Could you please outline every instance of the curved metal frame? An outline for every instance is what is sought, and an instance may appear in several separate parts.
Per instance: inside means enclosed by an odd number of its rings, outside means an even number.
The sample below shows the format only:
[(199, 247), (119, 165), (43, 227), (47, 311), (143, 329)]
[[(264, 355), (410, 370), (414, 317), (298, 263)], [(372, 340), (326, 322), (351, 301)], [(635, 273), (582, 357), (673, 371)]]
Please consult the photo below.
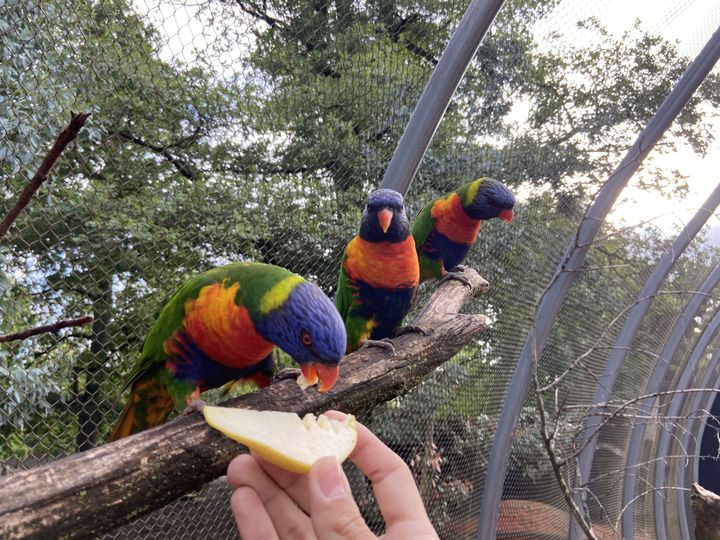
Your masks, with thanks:
[(500, 502), (515, 428), (530, 386), (532, 374), (532, 360), (541, 355), (557, 315), (596, 235), (619, 194), (655, 144), (668, 128), (720, 57), (720, 27), (685, 72), (608, 180), (598, 193), (581, 222), (576, 235), (570, 242), (550, 284), (544, 293), (533, 320), (537, 322), (535, 328), (530, 330), (510, 381), (505, 403), (497, 427), (487, 467), (487, 473), (478, 520), (478, 530), (476, 536), (479, 540), (494, 538), (497, 525)]
[(380, 187), (395, 190), (405, 195), (411, 183), (455, 91), (487, 32), (505, 1), (503, 0), (472, 0), (434, 70), (414, 110), (383, 177)]
[[(678, 235), (658, 262), (638, 295), (635, 303), (629, 312), (607, 361), (603, 372), (599, 380), (592, 403), (605, 403), (609, 400), (633, 341), (654, 298), (674, 265), (720, 204), (720, 183), (701, 207)], [(595, 406), (586, 418), (583, 440), (581, 444), (584, 449), (578, 458), (576, 485), (584, 480), (589, 480), (595, 453), (595, 447), (599, 434), (598, 429), (604, 419), (600, 414), (600, 407)], [(571, 516), (571, 531), (570, 538), (582, 538), (583, 532)], [(583, 506), (579, 496), (576, 495), (576, 505)]]
[[(704, 409), (706, 411), (710, 411), (717, 397), (720, 393), (720, 362), (718, 362), (714, 370), (718, 375), (712, 386), (713, 390), (708, 397)], [(696, 440), (700, 441), (703, 435), (703, 431), (707, 428), (706, 423), (706, 419), (712, 414), (703, 414), (702, 416), (694, 420), (700, 422), (695, 433)], [(699, 482), (699, 462), (700, 456), (699, 452), (694, 452), (692, 459), (693, 463), (692, 468), (692, 482)], [(693, 410), (697, 410), (696, 406)]]
[[(720, 265), (717, 265), (708, 275), (698, 290), (687, 304), (683, 312), (677, 321), (660, 354), (653, 371), (646, 385), (644, 395), (650, 395), (659, 391), (661, 383), (670, 364), (688, 328), (711, 292), (720, 282)], [(627, 540), (632, 540), (634, 527), (634, 513), (636, 485), (642, 450), (642, 445), (648, 423), (639, 423), (634, 426), (628, 447), (624, 471), (622, 508), (624, 509), (621, 519), (621, 536)], [(654, 399), (646, 399), (639, 403), (639, 416), (650, 416)]]
[[(687, 454), (693, 456), (692, 464), (694, 470), (697, 463), (697, 459), (700, 450), (691, 440), (691, 435), (695, 428), (695, 424), (699, 419), (688, 417), (685, 428), (680, 436), (680, 447), (687, 449)], [(691, 537), (688, 523), (688, 516), (685, 497), (678, 496), (677, 500), (678, 512), (678, 520), (680, 524), (682, 537), (689, 540)], [(706, 368), (703, 376), (698, 388), (708, 388), (712, 375), (716, 374), (717, 369), (720, 365), (720, 350), (716, 350)], [(687, 415), (698, 409), (705, 393), (703, 392), (697, 392), (692, 398), (690, 408), (686, 410)], [(687, 476), (686, 471), (678, 467), (675, 477), (677, 486), (685, 485), (685, 480)], [(690, 396), (688, 395), (683, 395), (681, 410)], [(697, 481), (697, 472), (695, 469), (693, 476)], [(707, 416), (703, 414), (703, 419)], [(692, 451), (689, 449), (693, 447)]]
[[(714, 390), (708, 397), (704, 410), (709, 411), (711, 410), (715, 400), (720, 393), (720, 358), (713, 367), (717, 373), (717, 377), (712, 386)], [(695, 452), (692, 458), (693, 462), (692, 473), (692, 482), (699, 482), (699, 452)], [(695, 434), (696, 440), (701, 440), (703, 433), (702, 433), (707, 426), (705, 426), (705, 419), (711, 415), (705, 414), (699, 419), (701, 420)], [(697, 410), (697, 406), (693, 409), (693, 410)]]
[[(653, 496), (653, 504), (656, 540), (667, 540), (667, 535), (664, 516), (664, 499), (662, 491), (665, 486), (667, 465), (663, 459), (668, 455), (673, 429), (673, 425), (668, 425), (661, 431), (655, 451), (655, 467), (653, 485), (655, 489)], [(720, 329), (720, 312), (717, 312), (700, 336), (683, 368), (680, 378), (675, 386), (674, 390), (684, 390), (688, 388), (696, 368), (703, 354)], [(674, 394), (670, 401), (666, 416), (673, 418), (679, 415), (683, 399), (683, 394)]]

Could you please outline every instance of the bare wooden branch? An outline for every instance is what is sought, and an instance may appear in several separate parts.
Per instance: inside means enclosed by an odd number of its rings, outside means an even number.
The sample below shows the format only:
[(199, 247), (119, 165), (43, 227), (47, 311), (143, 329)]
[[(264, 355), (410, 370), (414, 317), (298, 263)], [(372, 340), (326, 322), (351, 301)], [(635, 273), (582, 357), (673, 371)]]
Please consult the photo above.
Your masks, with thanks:
[[(246, 449), (208, 426), (199, 415), (190, 415), (138, 434), (34, 469), (18, 473), (0, 482), (0, 537), (9, 539), (61, 537), (66, 538), (88, 538), (117, 527), (162, 506), (224, 474), (230, 460)], [(228, 401), (224, 405), (255, 409), (292, 411), (301, 414), (337, 409), (354, 414), (402, 394), (422, 381), (428, 373), (451, 358), (476, 335), (487, 327), (487, 318), (481, 315), (462, 315), (457, 313), (469, 296), (487, 288), (487, 284), (475, 271), (468, 269), (464, 275), (473, 283), (472, 287), (453, 279), (442, 283), (414, 324), (432, 330), (431, 335), (411, 332), (394, 339), (396, 354), (375, 347), (349, 354), (342, 362), (342, 375), (331, 392), (321, 394), (313, 390), (303, 391), (292, 381), (281, 381), (263, 390)]]
[(694, 531), (696, 540), (720, 540), (720, 496), (704, 488), (697, 483), (693, 483), (691, 489), (691, 502), (695, 515), (695, 529)]
[(131, 142), (137, 145), (148, 149), (161, 155), (178, 170), (179, 173), (190, 180), (195, 180), (197, 175), (196, 171), (192, 167), (186, 160), (172, 154), (167, 148), (177, 145), (172, 144), (163, 146), (152, 144), (138, 137), (126, 132), (117, 132), (116, 135), (123, 139)]
[(73, 113), (69, 124), (57, 137), (52, 147), (48, 152), (39, 168), (23, 191), (13, 207), (8, 213), (0, 224), (0, 240), (4, 237), (11, 226), (23, 210), (29, 203), (32, 197), (46, 180), (50, 171), (59, 157), (70, 142), (74, 140), (90, 115), (90, 113)]
[(15, 341), (38, 335), (49, 333), (54, 333), (64, 328), (81, 326), (93, 322), (93, 316), (84, 316), (79, 318), (63, 320), (50, 324), (27, 329), (16, 333), (0, 335), (0, 343)]

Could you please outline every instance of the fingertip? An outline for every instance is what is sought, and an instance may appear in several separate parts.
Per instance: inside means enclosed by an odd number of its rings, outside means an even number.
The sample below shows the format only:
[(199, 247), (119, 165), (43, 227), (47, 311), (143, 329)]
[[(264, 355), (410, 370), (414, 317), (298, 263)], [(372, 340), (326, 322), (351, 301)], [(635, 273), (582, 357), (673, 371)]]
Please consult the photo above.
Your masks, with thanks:
[(258, 538), (277, 539), (278, 535), (271, 519), (258, 493), (252, 488), (248, 486), (241, 486), (233, 491), (230, 498), (231, 509), (239, 532), (242, 538)]
[(247, 486), (242, 486), (237, 488), (232, 492), (230, 500), (232, 509), (234, 513), (241, 513), (255, 502), (258, 496), (254, 490)]
[(328, 540), (375, 538), (367, 527), (353, 498), (348, 480), (336, 458), (331, 456), (327, 456), (318, 459), (313, 465), (308, 476), (308, 483), (310, 499), (310, 516), (316, 537)]
[(247, 473), (250, 467), (254, 466), (255, 458), (248, 454), (240, 454), (232, 460), (227, 469), (227, 480), (230, 485), (236, 488), (243, 485), (243, 478), (247, 476)]
[(313, 465), (310, 472), (310, 486), (327, 500), (337, 499), (345, 496), (350, 492), (349, 488), (349, 484), (340, 465), (335, 457), (331, 456), (325, 456), (318, 459)]

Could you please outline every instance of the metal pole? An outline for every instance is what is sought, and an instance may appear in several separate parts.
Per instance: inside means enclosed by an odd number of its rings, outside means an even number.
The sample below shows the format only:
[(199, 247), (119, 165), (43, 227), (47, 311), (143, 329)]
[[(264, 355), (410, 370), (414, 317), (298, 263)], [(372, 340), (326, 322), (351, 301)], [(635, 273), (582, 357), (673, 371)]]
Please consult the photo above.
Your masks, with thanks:
[[(697, 458), (700, 452), (700, 443), (702, 436), (702, 426), (704, 422), (700, 422), (699, 436), (696, 440), (698, 444), (691, 440), (697, 420), (690, 415), (697, 411), (706, 392), (698, 392), (693, 395), (682, 395), (682, 404), (691, 399), (690, 408), (685, 410), (685, 414), (688, 418), (686, 424), (679, 437), (681, 449), (686, 449), (688, 456), (692, 456), (689, 465), (690, 474), (697, 482)], [(686, 505), (688, 498), (682, 493), (677, 493), (678, 519), (682, 538), (688, 539), (692, 538), (688, 523), (688, 515)], [(701, 382), (696, 388), (708, 388), (713, 375), (717, 375), (716, 369), (720, 358), (720, 350), (716, 350), (706, 368)], [(676, 472), (676, 486), (690, 485), (686, 482), (688, 468), (678, 466)], [(710, 393), (711, 400), (715, 393)], [(681, 420), (677, 419), (678, 425)], [(701, 417), (704, 419), (706, 415)]]
[[(654, 298), (668, 274), (685, 250), (720, 204), (720, 185), (719, 183), (703, 205), (678, 235), (659, 261), (637, 297), (635, 304), (629, 311), (620, 333), (610, 354), (598, 383), (592, 403), (606, 403), (610, 399), (622, 367), (639, 328)], [(594, 407), (586, 418), (582, 446), (586, 447), (578, 458), (578, 473), (575, 481), (576, 485), (589, 481), (598, 437), (598, 427), (603, 420), (600, 407)], [(583, 533), (573, 517), (571, 517), (572, 538), (581, 538)], [(582, 500), (576, 494), (576, 503), (582, 508)]]
[(487, 467), (487, 472), (478, 520), (477, 540), (486, 540), (494, 538), (497, 524), (500, 502), (513, 436), (521, 410), (530, 386), (532, 374), (532, 360), (541, 355), (553, 324), (570, 288), (581, 268), (587, 252), (607, 214), (622, 190), (656, 143), (669, 127), (700, 84), (714, 66), (720, 56), (720, 27), (709, 41), (678, 82), (628, 152), (620, 164), (600, 190), (581, 222), (576, 235), (569, 244), (535, 314), (535, 327), (529, 333), (509, 385), (506, 399), (497, 427)]
[[(720, 387), (720, 356), (713, 367), (713, 371), (717, 376), (711, 388), (715, 391), (710, 392), (704, 408), (703, 410), (710, 412), (719, 393)], [(704, 432), (707, 427), (705, 424), (707, 417), (712, 415), (710, 414), (704, 414), (701, 418), (697, 420), (699, 423), (696, 435), (696, 439), (701, 445)], [(693, 457), (692, 478), (692, 482), (699, 482), (699, 463), (700, 451), (696, 451)], [(691, 410), (697, 410), (696, 406)]]
[[(668, 454), (672, 435), (673, 427), (671, 423), (662, 427), (655, 453), (656, 458), (653, 485), (654, 489), (653, 501), (656, 540), (667, 540), (667, 534), (664, 517), (664, 489), (666, 482), (666, 474), (667, 464), (665, 459)], [(714, 317), (703, 332), (684, 367), (675, 390), (683, 390), (689, 388), (695, 370), (700, 360), (720, 328), (720, 311)], [(674, 417), (678, 417), (682, 400), (682, 394), (673, 394), (666, 416), (673, 422)]]
[(420, 165), (422, 159), (431, 141), (455, 91), (488, 30), (503, 4), (505, 0), (473, 0), (465, 13), (436, 66), (425, 88), (386, 170), (380, 187), (395, 190), (405, 195)]
[[(687, 330), (712, 291), (720, 282), (720, 264), (712, 270), (694, 295), (677, 321), (658, 359), (644, 391), (643, 395), (651, 395), (657, 393), (667, 370), (679, 347)], [(633, 429), (626, 457), (625, 474), (623, 481), (623, 497), (621, 506), (624, 510), (621, 519), (621, 537), (627, 540), (633, 540), (634, 520), (634, 512), (636, 485), (642, 450), (647, 424), (638, 422)], [(639, 404), (639, 416), (650, 416), (654, 399), (647, 399)]]

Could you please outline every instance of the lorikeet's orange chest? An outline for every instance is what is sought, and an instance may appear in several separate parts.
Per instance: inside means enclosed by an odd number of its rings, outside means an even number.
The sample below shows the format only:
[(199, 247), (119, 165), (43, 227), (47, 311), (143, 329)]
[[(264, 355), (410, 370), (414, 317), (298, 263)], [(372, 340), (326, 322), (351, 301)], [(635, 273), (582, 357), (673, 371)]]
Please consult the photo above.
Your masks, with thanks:
[(385, 242), (368, 242), (357, 236), (349, 244), (346, 251), (345, 270), (350, 279), (362, 281), (374, 287), (390, 289), (416, 287), (419, 282), (419, 266), (413, 237), (409, 236), (403, 241), (395, 243)]
[[(226, 287), (219, 283), (215, 283), (202, 288), (197, 298), (188, 300), (185, 304), (185, 315), (182, 332), (208, 357), (218, 363), (231, 368), (239, 368), (254, 365), (267, 356), (275, 346), (257, 332), (246, 308), (235, 304), (235, 298), (241, 284), (235, 283)], [(172, 353), (178, 342), (176, 335), (164, 344), (167, 353)]]
[(465, 244), (469, 245), (473, 243), (477, 237), (482, 221), (471, 218), (463, 209), (461, 200), (457, 193), (453, 193), (447, 198), (438, 200), (433, 206), (431, 210), (431, 215), (435, 222), (435, 229), (453, 242), (460, 244)]

